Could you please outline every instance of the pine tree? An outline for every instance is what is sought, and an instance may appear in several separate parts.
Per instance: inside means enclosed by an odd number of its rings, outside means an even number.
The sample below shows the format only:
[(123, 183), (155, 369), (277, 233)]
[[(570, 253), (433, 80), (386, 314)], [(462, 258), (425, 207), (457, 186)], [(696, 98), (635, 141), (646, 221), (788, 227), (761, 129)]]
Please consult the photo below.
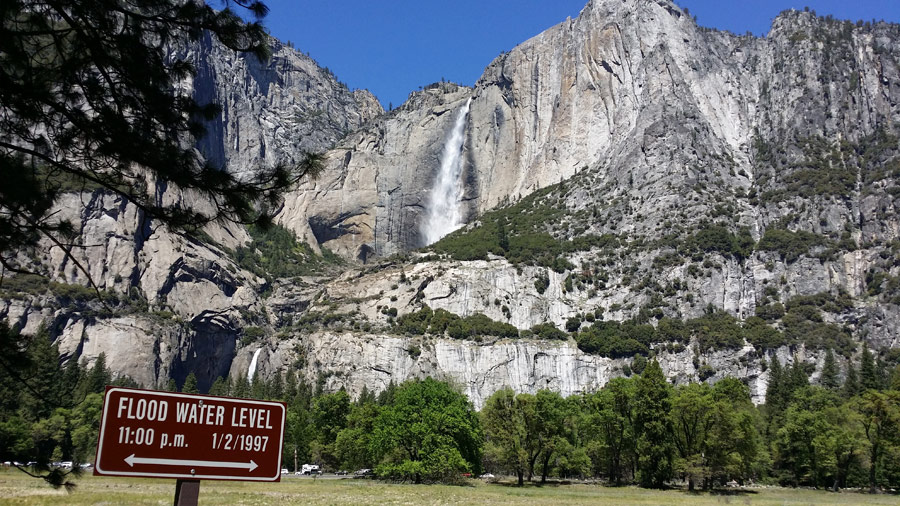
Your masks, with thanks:
[(397, 387), (393, 381), (394, 380), (390, 380), (388, 385), (383, 391), (379, 393), (377, 401), (379, 405), (383, 406), (392, 404), (394, 399), (395, 392)]
[(794, 393), (809, 385), (809, 379), (802, 362), (794, 355), (793, 363), (789, 372), (789, 394), (785, 404), (789, 405)]
[(231, 395), (235, 397), (242, 398), (247, 398), (250, 393), (250, 386), (248, 382), (247, 377), (243, 375), (239, 375), (234, 381)]
[(843, 387), (843, 394), (845, 398), (849, 399), (858, 395), (861, 391), (856, 370), (852, 362), (848, 361), (846, 376)]
[(377, 398), (375, 394), (368, 389), (365, 384), (359, 396), (356, 401), (356, 404), (360, 406), (371, 403), (377, 402)]
[(294, 402), (297, 396), (298, 392), (298, 387), (296, 374), (292, 371), (288, 371), (286, 374), (286, 378), (284, 390), (284, 399), (286, 403), (290, 404)]
[(76, 386), (63, 384), (64, 375), (60, 365), (58, 348), (57, 344), (51, 344), (49, 334), (45, 327), (41, 326), (36, 335), (29, 340), (28, 347), (28, 362), (31, 366), (24, 376), (23, 405), (28, 418), (32, 420), (49, 417), (53, 410), (59, 407), (70, 407)]
[(249, 396), (254, 399), (266, 399), (268, 396), (268, 386), (267, 382), (263, 376), (259, 375), (254, 375), (253, 381), (250, 384), (250, 389)]
[(284, 399), (284, 385), (281, 373), (276, 373), (269, 384), (268, 393), (268, 398), (273, 399)]
[(779, 412), (784, 410), (786, 406), (785, 397), (784, 373), (780, 361), (777, 356), (773, 356), (768, 371), (769, 375), (766, 393), (766, 405), (770, 407), (772, 412)]
[(869, 350), (867, 345), (864, 342), (861, 356), (860, 367), (860, 385), (863, 390), (873, 389), (878, 391), (881, 387), (876, 366), (873, 355)]
[(220, 376), (213, 382), (209, 390), (209, 395), (220, 396), (227, 396), (227, 384), (225, 380)]
[(827, 348), (820, 379), (820, 385), (830, 390), (835, 391), (840, 387), (839, 378), (839, 371), (831, 348)]
[(892, 370), (890, 376), (890, 389), (893, 390), (900, 391), (900, 365), (896, 365)]
[(642, 487), (661, 488), (672, 475), (672, 458), (674, 451), (671, 435), (670, 419), (671, 403), (671, 388), (664, 376), (658, 361), (654, 358), (646, 367), (637, 382), (635, 398), (635, 409), (637, 433), (638, 477)]
[(197, 378), (194, 372), (190, 372), (186, 378), (181, 390), (184, 393), (195, 394), (199, 394), (198, 383)]
[(97, 357), (92, 367), (86, 376), (86, 393), (104, 393), (105, 387), (111, 383), (111, 371), (105, 366), (106, 358), (105, 353), (101, 352)]

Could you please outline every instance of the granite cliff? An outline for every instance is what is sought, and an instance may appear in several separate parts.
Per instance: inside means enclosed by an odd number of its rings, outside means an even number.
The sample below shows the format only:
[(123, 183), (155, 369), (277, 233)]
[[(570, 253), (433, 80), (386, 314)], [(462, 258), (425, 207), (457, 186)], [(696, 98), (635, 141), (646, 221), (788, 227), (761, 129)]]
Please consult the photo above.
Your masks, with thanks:
[[(757, 402), (765, 395), (767, 360), (804, 361), (816, 379), (826, 348), (838, 352), (842, 366), (855, 358), (863, 341), (889, 361), (900, 344), (896, 330), (900, 312), (900, 226), (896, 206), (899, 146), (897, 127), (900, 99), (900, 26), (854, 23), (793, 11), (780, 14), (765, 38), (704, 29), (670, 0), (592, 0), (579, 15), (523, 43), (492, 61), (473, 88), (440, 82), (413, 93), (404, 105), (385, 114), (369, 94), (348, 91), (302, 55), (280, 46), (271, 62), (260, 64), (224, 54), (209, 41), (189, 51), (198, 58), (195, 92), (223, 103), (226, 112), (199, 148), (238, 172), (256, 164), (295, 160), (303, 150), (328, 148), (326, 172), (288, 195), (277, 221), (317, 252), (345, 257), (342, 273), (272, 281), (241, 268), (230, 252), (250, 240), (239, 227), (213, 227), (201, 241), (148, 227), (129, 206), (100, 195), (71, 195), (90, 202), (81, 213), (83, 243), (102, 245), (85, 251), (83, 261), (103, 288), (123, 295), (137, 290), (145, 305), (130, 314), (87, 318), (79, 307), (58, 308), (59, 298), (40, 291), (32, 296), (6, 297), (0, 311), (29, 332), (49, 320), (66, 351), (89, 360), (102, 350), (111, 355), (124, 334), (134, 352), (116, 361), (118, 370), (149, 385), (196, 370), (204, 387), (221, 374), (296, 374), (331, 388), (376, 389), (411, 376), (431, 375), (458, 382), (476, 404), (505, 384), (524, 392), (548, 386), (567, 394), (595, 389), (614, 375), (628, 374), (638, 357), (653, 350), (672, 380), (745, 378)], [(425, 245), (420, 229), (445, 139), (458, 110), (471, 99), (464, 140), (461, 211), (468, 225), (423, 252), (407, 253)], [(481, 315), (519, 330), (518, 338), (473, 334), (466, 339), (416, 330), (411, 320), (428, 310), (466, 318)], [(602, 322), (624, 322), (654, 333), (637, 347), (609, 349)], [(58, 282), (85, 283), (78, 271), (51, 251), (40, 261)], [(542, 338), (539, 326), (549, 322), (572, 333)], [(260, 349), (255, 372), (247, 368)]]

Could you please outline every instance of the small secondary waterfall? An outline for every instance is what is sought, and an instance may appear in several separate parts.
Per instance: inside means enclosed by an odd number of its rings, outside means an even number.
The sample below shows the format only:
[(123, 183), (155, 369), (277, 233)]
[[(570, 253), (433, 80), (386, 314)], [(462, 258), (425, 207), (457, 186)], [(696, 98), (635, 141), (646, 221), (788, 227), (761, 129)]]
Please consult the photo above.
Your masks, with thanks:
[(248, 383), (252, 385), (253, 380), (256, 370), (259, 353), (263, 350), (260, 348), (255, 351), (249, 366), (247, 375)]
[(426, 245), (430, 245), (461, 226), (462, 217), (459, 202), (464, 188), (461, 180), (462, 168), (462, 148), (465, 138), (464, 132), (470, 104), (472, 99), (470, 98), (458, 113), (453, 127), (445, 143), (441, 158), (441, 166), (430, 195), (426, 219), (421, 226), (421, 232)]

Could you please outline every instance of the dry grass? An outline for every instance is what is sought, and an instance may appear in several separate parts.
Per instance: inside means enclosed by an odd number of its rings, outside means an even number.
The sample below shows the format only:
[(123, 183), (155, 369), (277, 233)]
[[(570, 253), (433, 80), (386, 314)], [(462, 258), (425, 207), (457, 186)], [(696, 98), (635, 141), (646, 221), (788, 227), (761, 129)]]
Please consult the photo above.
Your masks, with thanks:
[[(521, 504), (559, 506), (572, 504), (671, 505), (699, 506), (708, 505), (808, 505), (812, 506), (869, 504), (876, 505), (899, 505), (900, 497), (887, 495), (870, 495), (786, 489), (760, 489), (729, 495), (689, 494), (678, 490), (662, 491), (644, 490), (630, 487), (614, 488), (592, 485), (530, 486), (519, 488), (501, 484), (487, 484), (475, 481), (469, 486), (436, 486), (388, 484), (367, 480), (302, 479), (290, 477), (279, 483), (202, 482), (200, 492), (200, 504), (262, 505), (311, 504), (332, 505), (343, 504), (436, 505), (460, 504), (503, 505)], [(0, 504), (49, 505), (168, 505), (173, 502), (175, 480), (128, 479), (86, 476), (78, 481), (78, 488), (71, 494), (53, 490), (15, 470), (0, 472)]]

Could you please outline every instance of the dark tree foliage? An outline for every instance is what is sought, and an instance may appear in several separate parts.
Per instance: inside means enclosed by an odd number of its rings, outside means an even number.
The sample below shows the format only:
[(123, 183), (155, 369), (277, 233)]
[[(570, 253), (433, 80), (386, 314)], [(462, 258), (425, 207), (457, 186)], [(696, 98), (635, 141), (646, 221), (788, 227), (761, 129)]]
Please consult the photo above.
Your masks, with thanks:
[(822, 371), (820, 378), (820, 384), (824, 387), (832, 391), (836, 391), (840, 385), (839, 380), (839, 371), (833, 354), (831, 348), (828, 348), (824, 359)]
[(843, 394), (845, 398), (851, 398), (861, 393), (861, 390), (856, 369), (852, 363), (848, 363), (846, 376), (843, 387)]
[[(119, 195), (142, 210), (145, 216), (176, 227), (194, 227), (222, 217), (242, 222), (268, 223), (268, 215), (279, 203), (281, 193), (300, 177), (317, 173), (321, 159), (313, 155), (298, 167), (277, 166), (257, 169), (254, 177), (245, 181), (205, 161), (194, 147), (194, 140), (204, 134), (203, 123), (220, 113), (216, 104), (200, 104), (177, 85), (195, 72), (188, 61), (169, 58), (167, 49), (196, 39), (209, 32), (227, 47), (264, 59), (269, 55), (268, 37), (260, 21), (269, 9), (258, 0), (223, 0), (224, 9), (218, 11), (198, 0), (11, 0), (0, 3), (0, 179), (0, 261), (9, 270), (23, 270), (14, 260), (16, 253), (45, 237), (68, 253), (73, 226), (54, 217), (51, 208), (61, 192), (101, 189)], [(198, 193), (213, 202), (209, 212), (168, 203), (160, 195), (170, 187)], [(245, 23), (231, 6), (248, 10), (257, 21)]]
[(373, 453), (380, 456), (381, 464), (375, 468), (378, 475), (393, 479), (416, 482), (449, 481), (463, 472), (479, 473), (481, 463), (483, 436), (479, 419), (466, 397), (452, 389), (448, 384), (427, 378), (423, 380), (408, 381), (397, 388), (392, 403), (379, 412), (372, 429), (370, 444)]
[(876, 390), (881, 388), (881, 383), (882, 383), (877, 370), (874, 358), (867, 345), (865, 343), (863, 346), (860, 362), (860, 382), (863, 390), (870, 389)]
[(635, 420), (637, 440), (638, 470), (638, 481), (643, 487), (661, 488), (672, 475), (672, 459), (674, 451), (674, 445), (671, 437), (672, 429), (669, 415), (671, 410), (671, 388), (666, 379), (657, 360), (653, 359), (644, 370), (636, 385), (635, 400)]

